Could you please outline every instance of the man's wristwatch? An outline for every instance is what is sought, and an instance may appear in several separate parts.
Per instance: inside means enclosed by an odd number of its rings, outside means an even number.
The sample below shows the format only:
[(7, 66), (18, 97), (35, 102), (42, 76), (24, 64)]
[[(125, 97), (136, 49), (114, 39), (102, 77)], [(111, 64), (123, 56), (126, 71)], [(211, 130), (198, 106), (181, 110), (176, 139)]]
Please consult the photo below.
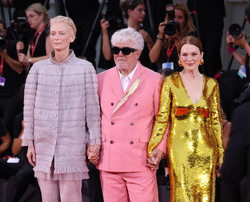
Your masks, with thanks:
[(29, 58), (28, 61), (30, 64), (32, 62), (31, 58)]

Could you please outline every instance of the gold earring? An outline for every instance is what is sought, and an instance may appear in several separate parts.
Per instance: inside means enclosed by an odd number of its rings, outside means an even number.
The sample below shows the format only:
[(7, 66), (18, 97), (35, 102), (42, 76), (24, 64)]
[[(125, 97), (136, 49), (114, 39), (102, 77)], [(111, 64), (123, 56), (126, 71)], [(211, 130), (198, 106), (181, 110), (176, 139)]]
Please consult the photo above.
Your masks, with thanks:
[(204, 63), (203, 57), (200, 61), (200, 65), (203, 65)]
[(182, 62), (179, 60), (178, 59), (178, 64), (181, 68), (183, 66)]

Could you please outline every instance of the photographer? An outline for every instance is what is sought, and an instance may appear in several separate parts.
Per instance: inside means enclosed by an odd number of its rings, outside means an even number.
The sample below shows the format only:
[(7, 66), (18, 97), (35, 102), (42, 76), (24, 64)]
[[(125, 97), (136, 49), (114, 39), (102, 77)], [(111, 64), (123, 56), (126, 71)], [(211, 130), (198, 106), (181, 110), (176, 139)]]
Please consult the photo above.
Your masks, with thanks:
[(47, 10), (43, 5), (39, 3), (37, 3), (30, 5), (26, 10), (26, 16), (29, 24), (32, 29), (36, 30), (36, 32), (33, 37), (29, 45), (28, 50), (26, 56), (22, 51), (25, 47), (23, 42), (19, 41), (16, 46), (17, 48), (18, 58), (21, 63), (27, 68), (27, 72), (28, 72), (32, 65), (34, 63), (43, 59), (46, 59), (50, 57), (50, 53), (53, 49), (50, 43), (49, 38), (49, 16)]
[[(144, 48), (141, 54), (139, 59), (142, 64), (147, 67), (155, 71), (157, 71), (157, 66), (150, 61), (148, 56), (150, 51), (153, 46), (154, 42), (152, 39), (153, 35), (150, 31), (150, 30), (142, 26), (141, 26), (145, 18), (146, 13), (145, 12), (145, 2), (142, 0), (134, 0), (132, 1), (128, 0), (124, 0), (120, 5), (121, 8), (124, 13), (124, 17), (128, 19), (126, 24), (117, 27), (113, 30), (110, 30), (114, 32), (113, 33), (119, 29), (123, 28), (130, 27), (136, 30), (142, 34), (144, 41)], [(109, 61), (112, 60), (111, 48), (110, 41), (110, 37), (108, 31), (108, 27), (112, 27), (110, 25), (110, 21), (106, 20), (107, 19), (102, 19), (100, 23), (101, 23), (102, 31), (103, 32), (102, 39), (102, 51), (105, 58), (105, 59)], [(104, 67), (99, 66), (102, 68)]]
[[(227, 49), (241, 65), (245, 66), (246, 76), (247, 81), (250, 82), (250, 67), (249, 62), (250, 62), (249, 58), (250, 54), (250, 48), (249, 44), (246, 39), (245, 33), (243, 30), (239, 37), (235, 37), (229, 34), (229, 32), (227, 32), (227, 39), (226, 37), (227, 45)], [(248, 3), (245, 9), (245, 15), (246, 21), (249, 25), (250, 23), (250, 3)], [(237, 46), (244, 48), (246, 51), (246, 55), (244, 56), (237, 52), (234, 47), (233, 44), (234, 44)]]
[(160, 23), (158, 27), (159, 33), (157, 36), (157, 39), (153, 47), (150, 51), (149, 56), (152, 63), (160, 62), (159, 63), (162, 69), (169, 68), (177, 71), (181, 71), (182, 69), (178, 64), (178, 59), (177, 46), (180, 40), (186, 36), (191, 34), (194, 35), (195, 30), (196, 30), (191, 17), (189, 13), (188, 9), (183, 3), (177, 3), (171, 6), (172, 5), (167, 5), (167, 12), (165, 22)]
[(22, 83), (24, 82), (25, 76), (23, 65), (18, 61), (15, 42), (9, 40), (9, 41), (5, 40), (6, 30), (5, 24), (0, 20), (0, 38), (1, 36), (0, 43), (0, 117), (3, 121), (8, 130), (11, 137), (12, 137), (13, 127), (13, 122), (14, 118), (22, 108), (22, 103), (19, 96), (19, 90)]

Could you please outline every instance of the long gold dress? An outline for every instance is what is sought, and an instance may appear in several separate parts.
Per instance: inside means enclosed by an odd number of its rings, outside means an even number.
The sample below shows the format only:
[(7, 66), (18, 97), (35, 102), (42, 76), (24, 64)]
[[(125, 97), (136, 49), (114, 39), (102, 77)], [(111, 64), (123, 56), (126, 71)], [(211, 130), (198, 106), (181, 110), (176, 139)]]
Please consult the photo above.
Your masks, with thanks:
[(171, 186), (171, 202), (192, 202), (190, 201), (209, 202), (214, 201), (215, 195), (215, 190), (216, 168), (217, 164), (222, 164), (224, 150), (222, 144), (222, 132), (220, 112), (220, 105), (219, 90), (217, 82), (213, 79), (203, 75), (203, 93), (198, 103), (194, 104), (190, 98), (186, 90), (179, 73), (175, 73), (167, 77), (164, 81), (161, 94), (160, 107), (158, 112), (150, 141), (148, 147), (148, 156), (154, 150), (161, 140), (167, 127), (168, 122), (171, 123), (167, 141), (167, 155)]

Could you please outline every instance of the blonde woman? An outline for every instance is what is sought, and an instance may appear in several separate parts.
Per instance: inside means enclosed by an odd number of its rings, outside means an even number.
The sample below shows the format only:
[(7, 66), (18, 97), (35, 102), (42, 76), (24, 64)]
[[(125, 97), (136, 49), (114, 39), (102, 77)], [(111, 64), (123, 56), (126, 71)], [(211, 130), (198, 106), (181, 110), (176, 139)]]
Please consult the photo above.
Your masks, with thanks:
[(99, 152), (101, 142), (100, 127), (100, 111), (97, 90), (97, 80), (95, 70), (91, 63), (85, 60), (77, 59), (73, 51), (69, 49), (70, 44), (75, 40), (76, 28), (72, 20), (67, 17), (59, 16), (51, 19), (50, 41), (54, 49), (49, 59), (42, 60), (34, 64), (28, 75), (25, 88), (24, 113), (24, 126), (23, 145), (28, 145), (28, 149), (27, 156), (30, 164), (34, 166), (35, 175), (38, 179), (43, 201), (59, 201), (59, 195), (62, 202), (67, 202), (71, 201), (78, 202), (82, 201), (81, 189), (82, 185), (82, 179), (88, 179), (88, 171), (85, 160), (86, 152), (86, 144), (89, 143), (92, 148), (92, 156)]
[(17, 42), (17, 50), (19, 61), (29, 70), (32, 65), (33, 64), (38, 61), (49, 58), (50, 54), (50, 53), (53, 49), (50, 43), (49, 38), (49, 31), (50, 21), (48, 13), (46, 8), (40, 3), (35, 3), (31, 5), (26, 9), (26, 16), (30, 27), (36, 31), (34, 35), (29, 44), (27, 53), (25, 55), (21, 50), (25, 49), (24, 48), (24, 43), (21, 41)]

